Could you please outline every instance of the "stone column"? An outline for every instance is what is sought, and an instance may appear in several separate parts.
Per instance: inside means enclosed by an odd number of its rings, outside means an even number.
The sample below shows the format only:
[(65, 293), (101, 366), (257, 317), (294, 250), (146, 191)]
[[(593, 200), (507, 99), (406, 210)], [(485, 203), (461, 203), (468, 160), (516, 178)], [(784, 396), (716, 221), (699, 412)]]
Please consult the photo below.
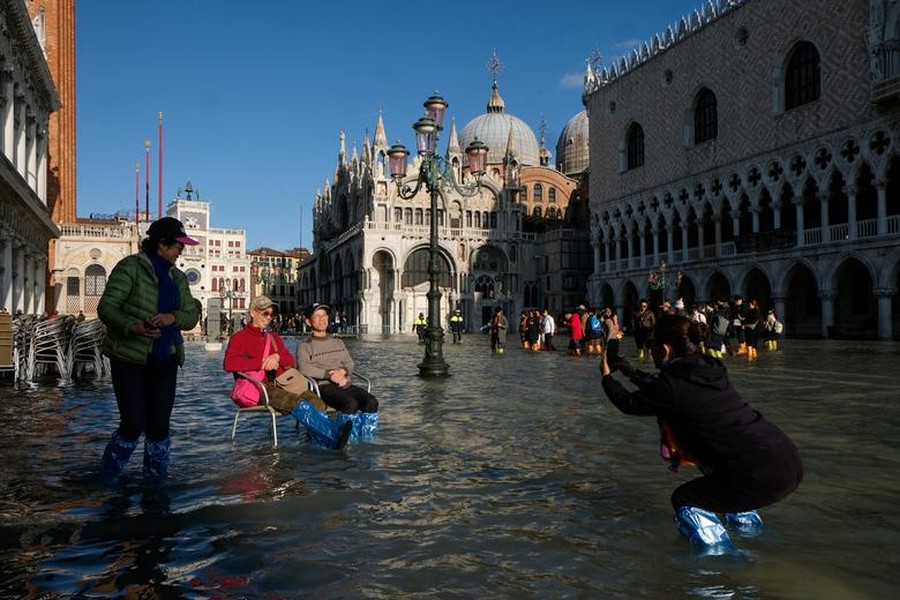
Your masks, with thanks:
[(773, 203), (773, 230), (781, 230), (781, 203), (782, 202), (778, 201)]
[(822, 217), (821, 218), (822, 242), (826, 243), (831, 241), (831, 237), (829, 217), (829, 196), (827, 192), (819, 196), (820, 209)]
[(681, 226), (682, 230), (682, 262), (687, 262), (689, 250), (688, 237), (689, 223), (686, 221), (684, 221)]
[(848, 235), (850, 240), (856, 240), (858, 236), (856, 201), (857, 186), (854, 184), (848, 184), (844, 186), (844, 191), (847, 197), (848, 209)]
[(801, 195), (794, 203), (796, 218), (796, 246), (801, 247), (805, 245), (803, 210), (803, 199)]
[(17, 170), (23, 178), (27, 181), (26, 163), (26, 122), (27, 120), (25, 98), (24, 96), (17, 96), (16, 114), (15, 146), (16, 148), (14, 162)]
[(635, 257), (636, 253), (635, 250), (634, 237), (629, 232), (627, 235), (626, 241), (628, 252), (628, 269), (635, 268)]
[(673, 262), (674, 248), (674, 243), (673, 236), (674, 226), (669, 223), (666, 224), (667, 236), (667, 252), (666, 263), (670, 264)]
[[(0, 241), (0, 268), (2, 268), (2, 280), (0, 280), (0, 306), (6, 307), (10, 313), (14, 313), (13, 302), (13, 251), (12, 244), (8, 241)], [(4, 236), (9, 235), (5, 231)]]
[(15, 153), (14, 149), (15, 131), (15, 108), (14, 81), (11, 68), (8, 68), (0, 73), (3, 82), (0, 91), (3, 95), (4, 105), (1, 118), (2, 118), (2, 150), (13, 165)]
[(721, 214), (717, 213), (714, 216), (714, 227), (715, 245), (714, 254), (715, 258), (721, 258), (722, 254), (722, 241), (721, 218)]
[(32, 304), (34, 313), (39, 314), (44, 313), (46, 309), (45, 305), (46, 277), (45, 273), (46, 265), (45, 260), (41, 258), (34, 261), (33, 278), (33, 297)]
[(37, 186), (36, 191), (43, 204), (47, 205), (48, 200), (47, 193), (48, 143), (46, 125), (43, 125), (39, 133), (37, 148)]
[(655, 265), (659, 264), (659, 230), (658, 225), (652, 225), (651, 231), (653, 238), (653, 260), (652, 264)]
[(893, 338), (893, 325), (892, 302), (893, 297), (897, 292), (896, 288), (875, 288), (872, 293), (877, 297), (878, 305), (878, 338), (882, 341), (891, 341)]
[(698, 222), (698, 254), (700, 259), (705, 258), (705, 241), (704, 228), (702, 220)]
[(21, 310), (25, 313), (26, 309), (23, 299), (24, 295), (25, 265), (24, 259), (25, 255), (25, 249), (24, 245), (19, 245), (14, 247), (13, 251), (14, 255), (13, 259), (14, 263), (13, 276), (13, 298), (12, 305), (9, 310), (12, 314), (17, 310)]
[(883, 235), (887, 233), (886, 195), (886, 185), (883, 181), (876, 185), (877, 193), (877, 235)]
[(640, 245), (640, 262), (639, 266), (641, 269), (646, 268), (646, 237), (647, 233), (646, 226), (644, 225), (640, 227), (639, 243)]
[(31, 188), (37, 193), (37, 133), (36, 120), (34, 116), (29, 113), (26, 120), (26, 181)]
[(23, 246), (22, 250), (24, 257), (24, 268), (22, 281), (23, 283), (23, 298), (22, 303), (23, 311), (28, 314), (36, 314), (34, 311), (33, 301), (35, 285), (35, 275), (34, 262), (32, 258), (26, 254), (26, 250)]
[(822, 290), (819, 294), (822, 305), (822, 339), (828, 339), (829, 328), (834, 327), (834, 300), (837, 296), (836, 290)]
[(593, 248), (593, 273), (598, 275), (601, 271), (601, 263), (600, 242), (594, 237)]

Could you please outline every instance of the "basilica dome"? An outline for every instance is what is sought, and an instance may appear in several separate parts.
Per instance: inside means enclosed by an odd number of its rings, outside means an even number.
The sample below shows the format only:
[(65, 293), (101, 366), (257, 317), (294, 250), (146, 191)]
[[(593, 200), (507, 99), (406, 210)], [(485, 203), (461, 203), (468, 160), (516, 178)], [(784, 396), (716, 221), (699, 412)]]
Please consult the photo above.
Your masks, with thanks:
[(586, 111), (582, 111), (571, 118), (560, 134), (556, 148), (556, 152), (558, 168), (561, 172), (569, 176), (580, 174), (587, 170), (589, 163), (589, 123)]
[(461, 148), (465, 149), (476, 137), (489, 147), (488, 163), (500, 163), (504, 157), (512, 134), (512, 142), (519, 165), (540, 165), (540, 153), (538, 141), (531, 128), (519, 118), (504, 112), (505, 104), (499, 93), (496, 79), (492, 87), (492, 93), (487, 106), (487, 112), (473, 119), (463, 128), (460, 138)]

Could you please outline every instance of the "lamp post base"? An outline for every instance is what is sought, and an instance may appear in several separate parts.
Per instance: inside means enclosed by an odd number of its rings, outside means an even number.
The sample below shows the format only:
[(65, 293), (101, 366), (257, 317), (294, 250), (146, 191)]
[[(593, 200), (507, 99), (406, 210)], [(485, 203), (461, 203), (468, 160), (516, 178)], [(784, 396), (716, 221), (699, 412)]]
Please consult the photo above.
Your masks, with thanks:
[(449, 377), (449, 367), (446, 363), (433, 361), (431, 362), (423, 362), (418, 365), (419, 369), (419, 376), (423, 378), (434, 378)]
[(429, 326), (425, 331), (425, 356), (422, 362), (418, 365), (420, 377), (429, 378), (448, 377), (449, 366), (444, 360), (442, 354), (443, 336), (442, 328)]

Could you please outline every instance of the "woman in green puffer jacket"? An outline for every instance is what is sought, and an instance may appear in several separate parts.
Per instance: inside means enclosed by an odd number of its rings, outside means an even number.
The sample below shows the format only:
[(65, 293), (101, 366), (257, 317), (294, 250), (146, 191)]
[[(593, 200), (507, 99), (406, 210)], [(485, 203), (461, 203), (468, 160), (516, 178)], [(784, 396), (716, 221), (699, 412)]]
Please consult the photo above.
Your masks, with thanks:
[(169, 435), (169, 424), (175, 396), (177, 370), (184, 362), (182, 330), (193, 329), (199, 320), (199, 306), (190, 293), (187, 277), (174, 265), (186, 245), (197, 245), (197, 241), (187, 236), (180, 220), (165, 216), (151, 224), (139, 253), (123, 258), (111, 272), (98, 307), (98, 314), (108, 330), (102, 351), (110, 358), (112, 381), (120, 416), (119, 426), (105, 449), (101, 464), (101, 472), (106, 479), (115, 478), (125, 466), (141, 435), (145, 434), (143, 472), (146, 478), (163, 479), (168, 471), (171, 443)]

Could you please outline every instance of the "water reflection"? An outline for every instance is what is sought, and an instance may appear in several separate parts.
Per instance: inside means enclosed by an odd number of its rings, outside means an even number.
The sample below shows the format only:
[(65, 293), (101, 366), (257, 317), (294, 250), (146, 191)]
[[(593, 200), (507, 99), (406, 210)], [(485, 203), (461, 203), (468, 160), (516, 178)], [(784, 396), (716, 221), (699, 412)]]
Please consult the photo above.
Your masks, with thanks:
[(273, 450), (265, 419), (243, 421), (234, 445), (229, 439), (233, 411), (228, 398), (229, 379), (221, 374), (221, 354), (207, 355), (200, 344), (191, 346), (173, 419), (174, 450), (172, 477), (163, 487), (146, 488), (135, 460), (117, 488), (99, 484), (97, 460), (117, 417), (114, 398), (106, 382), (18, 390), (0, 386), (0, 453), (0, 560), (2, 597), (61, 595), (192, 597), (326, 597), (471, 596), (780, 598), (831, 597), (887, 598), (896, 587), (899, 521), (893, 503), (900, 493), (895, 430), (900, 414), (894, 377), (900, 346), (828, 342), (789, 342), (778, 354), (762, 354), (758, 364), (732, 363), (732, 377), (748, 398), (794, 438), (803, 455), (807, 475), (801, 488), (785, 502), (763, 511), (766, 527), (762, 537), (738, 540), (743, 556), (704, 558), (693, 552), (674, 530), (668, 496), (689, 474), (670, 474), (657, 457), (654, 423), (621, 415), (602, 398), (596, 361), (510, 349), (504, 357), (490, 356), (486, 339), (472, 336), (444, 350), (453, 376), (440, 382), (417, 378), (421, 347), (414, 343), (378, 340), (353, 343), (360, 370), (374, 375), (383, 414), (377, 439), (337, 453), (306, 446), (287, 419), (280, 420), (279, 447)]

